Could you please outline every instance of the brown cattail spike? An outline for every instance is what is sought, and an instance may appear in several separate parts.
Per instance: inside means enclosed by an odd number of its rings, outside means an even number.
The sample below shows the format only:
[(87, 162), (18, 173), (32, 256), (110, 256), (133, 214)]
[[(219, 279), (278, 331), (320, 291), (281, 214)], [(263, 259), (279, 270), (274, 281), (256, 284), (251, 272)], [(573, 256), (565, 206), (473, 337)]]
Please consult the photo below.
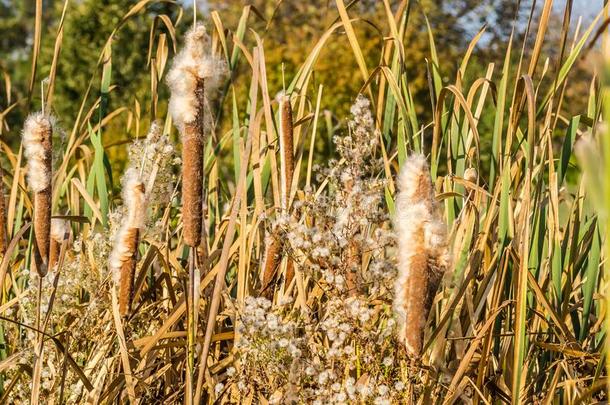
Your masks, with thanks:
[(395, 285), (394, 310), (399, 324), (399, 337), (411, 357), (416, 358), (420, 356), (422, 350), (425, 326), (436, 292), (441, 282), (444, 271), (449, 265), (449, 256), (446, 237), (446, 226), (442, 221), (440, 212), (435, 199), (426, 159), (421, 155), (412, 155), (407, 159), (398, 179), (399, 192), (396, 198), (396, 212), (394, 223), (398, 245), (398, 275)]
[(282, 189), (282, 209), (285, 210), (288, 208), (289, 201), (293, 178), (294, 166), (294, 159), (293, 155), (294, 151), (293, 140), (293, 121), (292, 110), (289, 96), (285, 95), (280, 95), (280, 128), (281, 132), (280, 141), (281, 165)]
[[(281, 175), (282, 180), (281, 191), (281, 210), (286, 213), (290, 205), (290, 199), (294, 173), (294, 153), (293, 114), (289, 95), (280, 94), (279, 98), (280, 110), (280, 131)], [(294, 276), (294, 263), (289, 257), (286, 264), (285, 281), (286, 289), (290, 284)], [(280, 249), (278, 245), (278, 254)]]
[(281, 257), (280, 255), (281, 245), (280, 241), (272, 235), (266, 238), (265, 243), (265, 249), (263, 261), (263, 273), (261, 293), (266, 297), (270, 299), (273, 295), (273, 290), (272, 285), (277, 272)]
[(207, 135), (211, 130), (211, 120), (206, 110), (207, 104), (207, 94), (216, 89), (225, 70), (224, 62), (209, 53), (209, 40), (203, 24), (198, 24), (187, 33), (185, 47), (176, 57), (167, 79), (171, 92), (171, 96), (169, 108), (175, 123), (182, 136), (183, 182), (182, 186), (183, 200), (183, 237), (186, 244), (195, 248), (199, 246), (202, 238), (203, 222), (202, 214), (203, 194), (203, 157), (204, 147), (207, 141)]
[(139, 241), (139, 228), (130, 228), (126, 230), (125, 239), (125, 247), (126, 253), (120, 269), (119, 294), (119, 311), (122, 316), (126, 316), (131, 309), (133, 298), (133, 290), (136, 266), (137, 262), (137, 248)]
[(138, 171), (131, 167), (125, 174), (123, 182), (123, 198), (127, 209), (126, 218), (123, 219), (122, 226), (117, 233), (109, 263), (115, 282), (119, 289), (119, 309), (122, 316), (128, 315), (132, 304), (135, 273), (137, 261), (137, 254), (140, 235), (140, 231), (145, 226), (147, 207), (148, 202), (144, 184), (140, 179)]
[(36, 113), (29, 116), (25, 123), (23, 133), (23, 142), (25, 154), (28, 160), (28, 182), (34, 193), (34, 208), (33, 219), (34, 223), (35, 249), (34, 253), (36, 268), (39, 275), (43, 276), (47, 273), (49, 258), (51, 222), (51, 207), (52, 189), (51, 185), (52, 173), (52, 144), (53, 120), (48, 116), (41, 113)]
[(203, 181), (204, 121), (204, 81), (199, 79), (195, 92), (198, 101), (196, 120), (185, 124), (182, 139), (183, 182), (182, 186), (183, 198), (183, 225), (184, 229), (183, 236), (186, 244), (192, 247), (197, 247), (201, 243), (202, 223)]

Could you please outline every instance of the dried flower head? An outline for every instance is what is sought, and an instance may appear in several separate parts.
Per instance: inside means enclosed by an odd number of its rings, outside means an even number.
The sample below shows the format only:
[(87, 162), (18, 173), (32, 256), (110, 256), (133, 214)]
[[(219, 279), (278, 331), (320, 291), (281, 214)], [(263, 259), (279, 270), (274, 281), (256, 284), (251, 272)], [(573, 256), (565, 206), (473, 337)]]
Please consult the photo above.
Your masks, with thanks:
[(418, 357), (422, 349), (425, 324), (437, 290), (449, 261), (449, 257), (446, 236), (446, 226), (443, 222), (435, 199), (426, 159), (422, 154), (410, 155), (399, 174), (398, 183), (399, 191), (396, 198), (396, 211), (394, 222), (398, 246), (398, 276), (395, 283), (394, 310), (399, 325), (399, 337), (411, 357)]

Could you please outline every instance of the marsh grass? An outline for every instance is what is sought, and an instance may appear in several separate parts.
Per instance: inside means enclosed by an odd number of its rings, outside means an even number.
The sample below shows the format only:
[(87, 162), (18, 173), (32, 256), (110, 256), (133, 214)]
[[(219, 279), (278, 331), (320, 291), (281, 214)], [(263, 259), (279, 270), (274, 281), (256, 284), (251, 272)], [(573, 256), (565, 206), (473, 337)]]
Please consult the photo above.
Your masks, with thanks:
[[(203, 139), (203, 188), (202, 247), (197, 238), (187, 240), (178, 169), (169, 163), (172, 153), (153, 152), (152, 159), (166, 159), (156, 166), (163, 179), (150, 191), (168, 198), (151, 198), (149, 222), (136, 247), (140, 259), (134, 269), (131, 311), (123, 318), (108, 266), (113, 237), (121, 223), (115, 212), (120, 205), (103, 158), (116, 139), (108, 139), (108, 124), (124, 120), (129, 134), (140, 117), (129, 105), (107, 112), (107, 101), (112, 95), (112, 71), (121, 65), (112, 59), (112, 39), (133, 15), (144, 12), (153, 0), (133, 4), (108, 39), (92, 78), (102, 77), (100, 90), (85, 86), (78, 116), (63, 119), (74, 124), (59, 147), (52, 181), (51, 209), (70, 222), (73, 237), (63, 243), (57, 266), (44, 279), (29, 273), (35, 248), (37, 209), (25, 177), (23, 147), (13, 150), (3, 140), (7, 246), (0, 264), (1, 298), (0, 402), (81, 403), (141, 402), (192, 403), (337, 400), (354, 394), (370, 400), (427, 403), (585, 403), (607, 400), (606, 342), (607, 280), (602, 271), (608, 252), (607, 177), (598, 188), (593, 174), (610, 155), (604, 120), (609, 104), (604, 74), (592, 80), (589, 93), (580, 95), (588, 110), (572, 113), (564, 98), (576, 62), (596, 51), (600, 25), (608, 21), (602, 11), (587, 28), (575, 30), (567, 23), (562, 28), (559, 58), (545, 63), (543, 52), (553, 1), (546, 1), (530, 20), (523, 44), (510, 37), (502, 67), (490, 64), (483, 78), (464, 80), (472, 69), (471, 52), (481, 37), (475, 36), (453, 79), (442, 79), (440, 69), (457, 61), (438, 60), (432, 28), (428, 27), (430, 53), (428, 61), (433, 122), (419, 121), (403, 66), (405, 30), (414, 11), (405, 1), (396, 8), (382, 2), (387, 18), (379, 66), (367, 66), (357, 36), (360, 22), (343, 1), (336, 0), (337, 21), (321, 34), (286, 89), (269, 89), (263, 39), (248, 27), (258, 10), (245, 6), (237, 27), (225, 27), (219, 14), (213, 10), (207, 23), (210, 55), (222, 55), (229, 71), (220, 93), (210, 97), (211, 105), (225, 106), (234, 115), (216, 123), (210, 114), (210, 136)], [(412, 360), (396, 342), (391, 294), (396, 249), (390, 239), (390, 216), (395, 214), (395, 176), (413, 152), (427, 156), (435, 195), (447, 226), (452, 265), (432, 303), (419, 360)], [(359, 69), (353, 75), (371, 101), (370, 143), (365, 167), (346, 154), (317, 171), (311, 145), (327, 123), (321, 102), (324, 88), (313, 84), (316, 61), (335, 34), (346, 35)], [(158, 96), (172, 52), (166, 36), (176, 37), (177, 21), (159, 17), (164, 25), (151, 35), (151, 79), (152, 120), (163, 119), (162, 137), (176, 139), (164, 100)], [(602, 159), (575, 162), (574, 145), (586, 136), (601, 144)], [(287, 133), (286, 98), (279, 105), (271, 95), (281, 90), (290, 95), (292, 146), (280, 138)], [(41, 18), (37, 18), (29, 93), (35, 94)], [(337, 222), (342, 224), (347, 244), (323, 251)], [(205, 251), (205, 271), (188, 274), (195, 247)], [(281, 248), (271, 249), (266, 237), (274, 225), (286, 233)], [(5, 117), (12, 109), (33, 107), (15, 103), (0, 114), (3, 137), (20, 131), (5, 127)], [(47, 108), (62, 77), (52, 73), (45, 99)], [(336, 149), (351, 148), (349, 124), (337, 138)], [(351, 179), (341, 177), (332, 167), (368, 170)], [(493, 116), (492, 134), (481, 133), (484, 113)], [(239, 106), (233, 93), (248, 88), (249, 103)], [(355, 181), (367, 185), (368, 200), (352, 189)], [(274, 339), (279, 324), (288, 343)], [(287, 156), (293, 158), (294, 180), (290, 180)], [(61, 29), (53, 62), (61, 57)], [(591, 165), (584, 179), (573, 174)], [(263, 287), (269, 300), (255, 298)], [(491, 149), (482, 149), (489, 134)]]

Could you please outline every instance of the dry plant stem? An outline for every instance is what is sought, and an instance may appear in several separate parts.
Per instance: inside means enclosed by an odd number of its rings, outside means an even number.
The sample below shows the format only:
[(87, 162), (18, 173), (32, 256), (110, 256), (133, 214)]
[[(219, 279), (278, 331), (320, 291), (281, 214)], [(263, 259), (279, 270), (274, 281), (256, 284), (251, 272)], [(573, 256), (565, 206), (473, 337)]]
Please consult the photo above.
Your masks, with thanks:
[(0, 255), (4, 255), (6, 251), (7, 245), (7, 241), (6, 214), (6, 210), (4, 193), (3, 172), (2, 168), (0, 166)]
[(125, 242), (130, 256), (122, 263), (120, 270), (119, 303), (119, 309), (120, 315), (124, 317), (128, 315), (132, 306), (134, 282), (137, 259), (137, 248), (139, 241), (139, 228), (128, 228)]
[(127, 346), (119, 309), (118, 299), (116, 293), (116, 289), (111, 288), (112, 308), (112, 313), (115, 326), (117, 333), (117, 338), (119, 345), (121, 361), (122, 366), (129, 399), (130, 403), (135, 404), (136, 402), (135, 386), (128, 353)]
[[(204, 339), (202, 353), (200, 360), (197, 390), (195, 397), (195, 403), (198, 403), (201, 396), (199, 380), (202, 380), (207, 367), (207, 358), (209, 353), (217, 315), (220, 304), (221, 293), (225, 283), (225, 277), (228, 265), (230, 249), (234, 236), (239, 209), (244, 192), (248, 167), (248, 160), (251, 153), (252, 143), (252, 131), (249, 131), (248, 136), (240, 164), (240, 173), (234, 198), (231, 207), (231, 212), (225, 236), (218, 266), (220, 266), (215, 278), (214, 290), (212, 295)], [(256, 90), (256, 82), (252, 87)], [(253, 77), (256, 81), (257, 76)]]
[(198, 80), (196, 90), (196, 97), (198, 101), (197, 110), (197, 115), (195, 121), (185, 124), (182, 137), (183, 181), (182, 189), (183, 193), (183, 214), (184, 239), (186, 244), (191, 247), (196, 247), (200, 245), (202, 233), (203, 181), (203, 160), (204, 138), (204, 80)]
[(36, 328), (38, 331), (37, 339), (34, 346), (35, 362), (32, 377), (32, 388), (30, 402), (33, 405), (37, 405), (39, 402), (40, 384), (41, 372), (43, 361), (44, 335), (41, 327), (42, 325), (41, 321), (42, 317), (41, 299), (42, 289), (42, 277), (38, 277), (38, 289), (36, 311)]
[(197, 333), (197, 311), (198, 309), (196, 296), (198, 287), (196, 280), (199, 276), (196, 270), (196, 248), (192, 247), (189, 250), (189, 280), (187, 298), (187, 306), (188, 310), (187, 315), (187, 369), (185, 392), (185, 404), (193, 404), (193, 389), (194, 373), (195, 351), (195, 344)]

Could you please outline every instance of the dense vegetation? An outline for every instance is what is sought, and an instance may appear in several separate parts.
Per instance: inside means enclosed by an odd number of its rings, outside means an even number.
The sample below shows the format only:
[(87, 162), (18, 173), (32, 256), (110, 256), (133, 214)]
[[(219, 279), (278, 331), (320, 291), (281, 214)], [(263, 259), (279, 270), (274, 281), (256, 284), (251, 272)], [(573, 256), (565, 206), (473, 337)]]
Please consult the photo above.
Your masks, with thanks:
[(607, 254), (610, 143), (605, 119), (610, 114), (606, 9), (591, 19), (577, 20), (570, 0), (560, 11), (552, 2), (460, 1), (255, 2), (247, 6), (210, 1), (206, 12), (194, 18), (190, 5), (161, 1), (58, 1), (0, 2), (0, 122), (2, 175), (0, 209), (0, 403), (214, 403), (501, 403), (588, 403), (607, 400), (605, 351), (607, 281), (602, 272)]

